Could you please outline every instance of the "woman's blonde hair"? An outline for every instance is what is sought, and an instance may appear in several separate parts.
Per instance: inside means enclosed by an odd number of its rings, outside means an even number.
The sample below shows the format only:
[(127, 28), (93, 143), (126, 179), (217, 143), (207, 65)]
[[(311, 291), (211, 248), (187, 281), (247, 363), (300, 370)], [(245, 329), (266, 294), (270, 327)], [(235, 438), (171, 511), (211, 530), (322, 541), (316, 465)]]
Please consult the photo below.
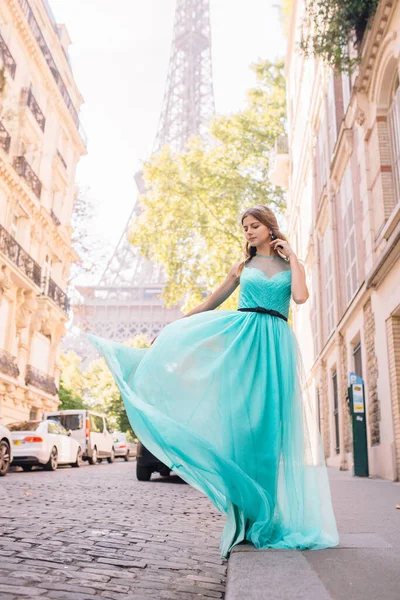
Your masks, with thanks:
[[(257, 205), (246, 210), (241, 217), (241, 224), (243, 224), (244, 219), (249, 216), (252, 216), (268, 228), (275, 237), (286, 241), (287, 239), (285, 235), (279, 230), (279, 226), (275, 214), (268, 206), (262, 205)], [(244, 247), (244, 258), (240, 263), (238, 267), (238, 277), (245, 266), (257, 252), (256, 247), (251, 246), (247, 240)], [(274, 251), (276, 255), (282, 256), (276, 251)]]

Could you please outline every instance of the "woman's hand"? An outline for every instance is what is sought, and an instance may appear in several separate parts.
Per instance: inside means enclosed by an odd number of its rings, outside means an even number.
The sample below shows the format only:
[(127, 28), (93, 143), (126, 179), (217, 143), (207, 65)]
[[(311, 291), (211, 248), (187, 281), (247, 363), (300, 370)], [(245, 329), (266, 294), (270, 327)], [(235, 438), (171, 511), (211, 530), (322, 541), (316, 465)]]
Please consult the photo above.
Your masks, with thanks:
[(278, 238), (269, 243), (275, 251), (285, 256), (285, 258), (290, 258), (293, 254), (294, 256), (294, 252), (290, 245), (288, 241), (284, 240)]

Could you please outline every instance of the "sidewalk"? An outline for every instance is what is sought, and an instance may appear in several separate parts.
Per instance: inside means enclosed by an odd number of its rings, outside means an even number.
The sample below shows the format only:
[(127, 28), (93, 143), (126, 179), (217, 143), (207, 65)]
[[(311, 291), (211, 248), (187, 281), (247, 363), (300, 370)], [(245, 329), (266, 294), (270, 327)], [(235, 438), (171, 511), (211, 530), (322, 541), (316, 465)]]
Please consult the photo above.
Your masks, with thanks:
[(353, 478), (350, 473), (329, 469), (333, 502), (340, 535), (340, 544), (338, 548), (319, 551), (276, 551), (272, 550), (258, 551), (251, 545), (239, 545), (233, 551), (229, 561), (226, 600), (396, 600), (400, 600), (400, 510), (396, 510), (396, 504), (400, 504), (400, 484), (382, 480)]

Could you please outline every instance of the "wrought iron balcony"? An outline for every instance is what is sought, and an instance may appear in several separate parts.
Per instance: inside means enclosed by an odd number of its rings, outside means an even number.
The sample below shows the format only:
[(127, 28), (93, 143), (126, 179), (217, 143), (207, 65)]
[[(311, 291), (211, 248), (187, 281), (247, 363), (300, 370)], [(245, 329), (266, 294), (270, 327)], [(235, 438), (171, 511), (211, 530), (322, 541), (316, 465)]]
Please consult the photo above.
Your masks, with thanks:
[(17, 378), (20, 373), (15, 357), (6, 351), (0, 348), (0, 372), (11, 377)]
[(41, 268), (33, 259), (18, 243), (4, 227), (0, 225), (0, 251), (4, 253), (21, 271), (39, 287), (41, 286)]
[(4, 39), (0, 33), (0, 53), (2, 56), (5, 67), (10, 74), (14, 80), (16, 69), (16, 63)]
[(41, 110), (35, 98), (31, 89), (23, 89), (23, 95), (24, 103), (28, 106), (42, 131), (44, 131), (45, 127), (46, 120), (44, 115)]
[(45, 59), (56, 82), (66, 105), (80, 134), (86, 145), (86, 140), (85, 135), (80, 125), (78, 114), (76, 110), (66, 87), (58, 70), (55, 62), (38, 23), (27, 0), (18, 0), (22, 10), (26, 17), (35, 38)]
[(70, 309), (70, 303), (68, 298), (65, 292), (55, 283), (53, 279), (50, 278), (45, 284), (45, 294), (51, 298), (63, 311), (67, 313)]
[(56, 226), (60, 226), (61, 224), (60, 220), (59, 219), (53, 210), (52, 208), (51, 210), (51, 215), (52, 219)]
[(6, 153), (8, 153), (10, 148), (11, 137), (9, 133), (7, 131), (2, 123), (0, 121), (0, 145)]
[(55, 395), (59, 392), (56, 386), (54, 378), (36, 368), (31, 365), (27, 365), (26, 372), (25, 381), (27, 385), (29, 384), (38, 388), (51, 395)]
[(14, 158), (14, 167), (18, 174), (25, 179), (27, 183), (32, 190), (39, 199), (41, 195), (42, 184), (41, 182), (29, 164), (26, 160), (24, 156), (19, 156)]

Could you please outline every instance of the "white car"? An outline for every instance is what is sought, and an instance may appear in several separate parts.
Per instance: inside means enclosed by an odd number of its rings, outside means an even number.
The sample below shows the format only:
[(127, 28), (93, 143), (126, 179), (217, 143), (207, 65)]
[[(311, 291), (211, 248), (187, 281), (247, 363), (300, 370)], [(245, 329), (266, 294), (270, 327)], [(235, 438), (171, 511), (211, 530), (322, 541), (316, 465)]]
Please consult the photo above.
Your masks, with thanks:
[(119, 457), (124, 458), (125, 461), (128, 461), (130, 457), (136, 455), (136, 444), (129, 442), (125, 433), (121, 433), (117, 432), (119, 433), (114, 433), (114, 442), (115, 458)]
[(80, 467), (82, 463), (82, 450), (79, 444), (61, 424), (55, 421), (48, 420), (46, 421), (27, 421), (8, 424), (8, 428), (11, 433), (13, 452), (12, 466), (21, 466), (24, 471), (30, 471), (34, 465), (43, 466), (46, 470), (55, 471), (60, 464), (70, 464), (75, 467)]
[(0, 476), (4, 476), (8, 473), (9, 469), (12, 459), (12, 442), (10, 430), (5, 427), (0, 425)]
[(78, 409), (70, 409), (48, 412), (44, 413), (43, 419), (48, 419), (55, 420), (71, 433), (72, 438), (76, 439), (83, 450), (83, 459), (89, 461), (89, 464), (93, 465), (105, 458), (112, 464), (115, 458), (115, 453), (113, 439), (110, 426), (105, 415), (100, 413), (96, 413), (90, 410)]

